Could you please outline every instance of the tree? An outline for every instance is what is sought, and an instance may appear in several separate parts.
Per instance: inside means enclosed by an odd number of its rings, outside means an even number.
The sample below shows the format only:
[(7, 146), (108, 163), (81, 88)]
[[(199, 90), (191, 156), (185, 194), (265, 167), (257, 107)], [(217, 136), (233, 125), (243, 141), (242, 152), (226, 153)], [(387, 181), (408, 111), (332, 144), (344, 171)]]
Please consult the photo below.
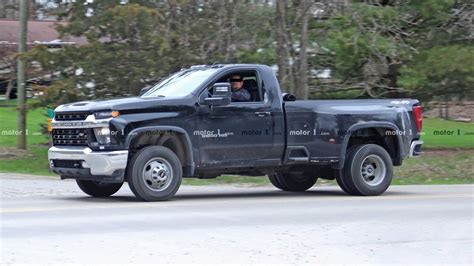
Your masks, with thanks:
[(275, 26), (278, 60), (277, 58), (278, 70), (278, 77), (281, 87), (294, 94), (298, 99), (307, 99), (309, 96), (309, 88), (310, 72), (312, 65), (310, 58), (315, 56), (315, 53), (321, 48), (317, 41), (318, 37), (314, 34), (318, 29), (318, 21), (326, 19), (346, 4), (345, 1), (335, 1), (323, 0), (315, 1), (305, 0), (297, 1), (281, 0), (276, 2)]
[(120, 5), (118, 1), (110, 0), (87, 2), (83, 0), (74, 2), (61, 17), (67, 18), (69, 24), (57, 26), (62, 35), (82, 36), (87, 38), (88, 45), (66, 47), (59, 51), (51, 52), (43, 47), (36, 48), (31, 54), (32, 58), (40, 62), (42, 67), (53, 73), (60, 73), (58, 80), (48, 88), (44, 104), (56, 104), (83, 99), (137, 95), (139, 90), (147, 84), (153, 83), (168, 73), (193, 64), (231, 63), (246, 62), (250, 63), (259, 62), (271, 64), (276, 56), (271, 47), (273, 40), (271, 32), (272, 10), (267, 4), (257, 3), (247, 12), (242, 12), (243, 1), (188, 1), (184, 0), (154, 1), (134, 1), (133, 4)]
[[(86, 4), (77, 2), (69, 12), (70, 22), (67, 26), (58, 26), (59, 32), (63, 35), (85, 36), (89, 44), (81, 46), (69, 46), (57, 51), (51, 52), (43, 47), (38, 47), (30, 55), (40, 62), (42, 67), (54, 73), (59, 72), (59, 80), (48, 89), (48, 101), (54, 104), (92, 97), (109, 97), (127, 95), (136, 95), (141, 87), (169, 71), (170, 58), (166, 56), (172, 50), (170, 42), (162, 36), (166, 35), (162, 13), (157, 10), (134, 4), (121, 6), (114, 3), (115, 1), (98, 1), (92, 4)], [(92, 10), (96, 15), (85, 16)]]
[(292, 2), (287, 0), (282, 0), (276, 2), (276, 15), (275, 20), (277, 38), (278, 68), (278, 75), (281, 88), (288, 88), (288, 91), (293, 94), (298, 98), (307, 98), (307, 62), (306, 55), (308, 24), (311, 7), (310, 1), (296, 1)]
[[(435, 94), (463, 92), (470, 87), (471, 68), (458, 64), (457, 60), (471, 51), (474, 28), (472, 23), (473, 7), (467, 0), (406, 0), (321, 0), (317, 1), (303, 0), (256, 1), (228, 0), (223, 1), (175, 0), (136, 0), (124, 5), (115, 0), (92, 1), (79, 0), (61, 7), (66, 11), (62, 15), (69, 23), (58, 28), (63, 35), (84, 36), (89, 41), (87, 45), (66, 48), (56, 52), (51, 52), (39, 47), (31, 54), (52, 74), (60, 73), (59, 78), (46, 92), (51, 103), (59, 103), (82, 99), (136, 95), (141, 87), (154, 82), (164, 75), (193, 64), (234, 63), (261, 63), (278, 66), (278, 79), (283, 90), (293, 93), (299, 98), (410, 97), (431, 97)], [(315, 72), (331, 71), (330, 79), (315, 79)], [(457, 49), (458, 54), (451, 57), (447, 55)], [(445, 58), (443, 63), (437, 62), (436, 57)], [(448, 72), (450, 66), (457, 69)]]
[(413, 91), (413, 94), (422, 99), (430, 99), (435, 96), (443, 96), (445, 95), (463, 97), (474, 97), (474, 47), (455, 44), (456, 45), (436, 46), (426, 50), (417, 55), (414, 62), (401, 68), (401, 76), (399, 82), (400, 85)]
[(420, 13), (424, 13), (428, 16), (433, 16), (433, 23), (429, 24), (429, 21), (424, 22), (420, 22), (420, 25), (427, 24), (426, 31), (422, 36), (422, 41), (418, 43), (418, 52), (414, 55), (412, 60), (403, 66), (400, 71), (400, 76), (398, 84), (412, 91), (412, 95), (427, 100), (437, 96), (444, 96), (448, 97), (456, 96), (460, 98), (467, 97), (474, 97), (474, 63), (474, 48), (473, 44), (474, 38), (474, 25), (471, 20), (474, 16), (474, 5), (468, 1), (448, 1), (445, 6), (438, 3), (432, 3), (431, 7), (422, 6)]
[[(354, 1), (340, 16), (336, 16), (320, 26), (326, 30), (318, 39), (321, 44), (329, 50), (319, 58), (328, 63), (324, 67), (332, 68), (334, 75), (333, 82), (327, 84), (313, 83), (313, 92), (319, 95), (328, 94), (331, 98), (339, 92), (344, 92), (343, 95), (353, 97), (403, 97), (408, 96), (423, 97), (434, 94), (425, 93), (437, 86), (444, 87), (440, 82), (451, 84), (459, 84), (460, 75), (450, 75), (449, 66), (457, 67), (456, 57), (441, 56), (451, 50), (448, 46), (455, 44), (457, 48), (465, 47), (459, 51), (469, 52), (472, 45), (472, 23), (467, 23), (467, 17), (472, 17), (472, 5), (466, 1), (438, 0), (414, 1)], [(429, 79), (436, 82), (428, 84), (422, 80), (426, 76), (421, 69), (423, 65), (431, 65), (424, 69), (429, 72), (431, 67), (436, 68), (437, 78), (432, 77)], [(465, 77), (469, 76), (469, 68), (456, 67), (458, 71), (462, 72)], [(439, 55), (447, 61), (441, 62), (433, 59)], [(468, 80), (464, 79), (463, 84), (464, 88), (469, 86)], [(437, 93), (442, 93), (440, 89)]]

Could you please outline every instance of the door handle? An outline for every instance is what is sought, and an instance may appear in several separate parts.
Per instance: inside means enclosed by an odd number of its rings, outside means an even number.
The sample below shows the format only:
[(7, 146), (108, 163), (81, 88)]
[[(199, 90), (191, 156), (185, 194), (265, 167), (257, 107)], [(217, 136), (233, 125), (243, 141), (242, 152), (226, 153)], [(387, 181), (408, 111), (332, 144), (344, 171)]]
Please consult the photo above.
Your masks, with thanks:
[(269, 111), (265, 112), (255, 112), (255, 115), (259, 117), (263, 117), (270, 116), (271, 114), (271, 112), (267, 112)]

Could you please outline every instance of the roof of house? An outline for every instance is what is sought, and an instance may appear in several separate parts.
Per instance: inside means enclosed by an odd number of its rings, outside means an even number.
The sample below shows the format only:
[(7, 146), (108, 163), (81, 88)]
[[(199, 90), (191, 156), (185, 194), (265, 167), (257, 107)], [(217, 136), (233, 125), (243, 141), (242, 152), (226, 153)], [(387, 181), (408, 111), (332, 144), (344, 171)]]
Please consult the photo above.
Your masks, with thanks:
[[(60, 40), (59, 35), (55, 28), (56, 24), (65, 24), (65, 22), (47, 21), (28, 21), (28, 26), (27, 43), (31, 44), (38, 43), (47, 43), (55, 41), (57, 43), (65, 42), (69, 43), (80, 44), (84, 44), (87, 42), (85, 37), (65, 37)], [(5, 43), (14, 44), (18, 43), (18, 36), (20, 28), (20, 24), (18, 20), (0, 19), (0, 43)]]

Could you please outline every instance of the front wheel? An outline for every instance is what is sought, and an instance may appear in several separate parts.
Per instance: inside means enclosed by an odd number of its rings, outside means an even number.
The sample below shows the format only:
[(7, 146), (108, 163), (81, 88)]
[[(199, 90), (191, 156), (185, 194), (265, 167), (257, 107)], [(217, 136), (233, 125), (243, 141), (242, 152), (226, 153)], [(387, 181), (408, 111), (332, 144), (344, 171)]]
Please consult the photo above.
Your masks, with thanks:
[(108, 197), (114, 194), (122, 187), (123, 183), (104, 183), (97, 181), (84, 180), (80, 180), (76, 179), (76, 182), (80, 189), (85, 193), (91, 196), (96, 197)]
[(348, 151), (344, 165), (344, 168), (337, 180), (342, 189), (349, 194), (354, 195), (372, 196), (379, 195), (386, 191), (391, 183), (393, 175), (393, 165), (391, 157), (383, 147), (375, 144), (366, 144), (351, 147)]
[(131, 190), (138, 199), (145, 201), (161, 201), (168, 200), (175, 195), (180, 186), (182, 179), (182, 168), (180, 160), (173, 151), (165, 147), (159, 146), (150, 146), (144, 148), (135, 154), (128, 168), (128, 183)]
[(268, 175), (270, 182), (276, 187), (282, 190), (287, 191), (293, 191), (298, 192), (305, 191), (312, 187), (317, 181), (317, 177), (311, 177), (304, 174), (298, 173), (299, 174), (293, 173), (282, 173), (279, 172)]

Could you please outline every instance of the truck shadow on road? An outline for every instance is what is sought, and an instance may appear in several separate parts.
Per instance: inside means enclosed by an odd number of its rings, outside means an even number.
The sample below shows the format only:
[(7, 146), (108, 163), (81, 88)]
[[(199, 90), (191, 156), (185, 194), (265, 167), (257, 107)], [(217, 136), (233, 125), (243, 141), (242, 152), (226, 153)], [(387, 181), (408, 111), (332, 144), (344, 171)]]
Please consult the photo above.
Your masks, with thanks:
[[(326, 198), (339, 199), (348, 198), (357, 199), (368, 198), (370, 197), (351, 196), (342, 191), (336, 190), (329, 190), (319, 189), (317, 190), (313, 190), (302, 192), (289, 192), (276, 190), (272, 191), (265, 190), (244, 192), (245, 191), (214, 192), (202, 192), (198, 191), (177, 193), (169, 202), (181, 202), (190, 200), (194, 201), (199, 200), (221, 199), (232, 200), (268, 198), (268, 199), (285, 198), (290, 200), (293, 198), (313, 198), (316, 200)], [(84, 196), (85, 197), (69, 197), (65, 199), (70, 200), (88, 202), (142, 202), (130, 193), (130, 196), (121, 193), (118, 195), (105, 198), (96, 198)], [(387, 191), (382, 195), (377, 197), (400, 195), (410, 195), (414, 193), (395, 191)]]

